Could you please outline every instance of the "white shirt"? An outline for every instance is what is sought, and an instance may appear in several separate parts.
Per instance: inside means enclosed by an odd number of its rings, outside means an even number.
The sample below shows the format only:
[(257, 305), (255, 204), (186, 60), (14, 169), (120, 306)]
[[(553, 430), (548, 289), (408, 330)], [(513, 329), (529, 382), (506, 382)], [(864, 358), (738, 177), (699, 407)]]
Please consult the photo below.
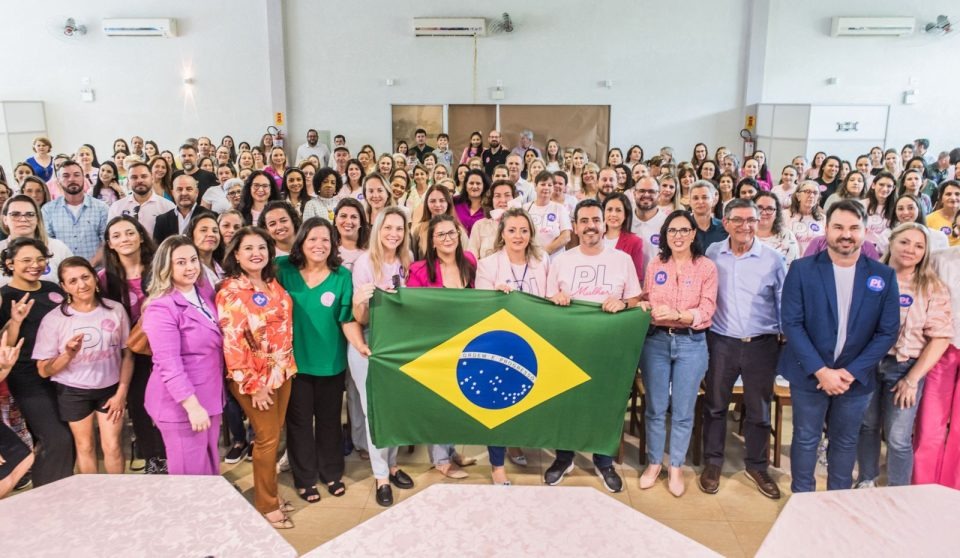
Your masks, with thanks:
[(530, 182), (520, 178), (515, 184), (518, 194), (522, 194), (523, 199), (523, 203), (528, 203), (533, 201), (536, 197), (535, 190), (533, 186)]
[(296, 165), (302, 162), (312, 155), (317, 156), (321, 162), (321, 166), (325, 167), (328, 166), (330, 151), (326, 145), (318, 142), (316, 146), (311, 146), (307, 143), (301, 144), (297, 150), (295, 159)]
[(108, 221), (120, 215), (128, 215), (137, 219), (152, 238), (156, 219), (161, 214), (168, 212), (176, 207), (173, 202), (151, 191), (151, 196), (142, 204), (138, 202), (132, 193), (110, 205), (108, 213)]
[(834, 353), (834, 359), (838, 358), (845, 344), (849, 317), (853, 294), (856, 269), (856, 265), (845, 267), (841, 267), (834, 264), (833, 269), (835, 278), (837, 301), (838, 322), (837, 333), (837, 340)]
[(641, 238), (643, 242), (643, 249), (644, 269), (646, 269), (652, 259), (659, 253), (660, 233), (661, 229), (667, 218), (667, 214), (661, 211), (656, 211), (654, 217), (647, 221), (643, 221), (638, 218), (635, 211), (632, 219), (631, 232), (635, 234)]
[(223, 185), (210, 186), (204, 193), (201, 201), (208, 203), (212, 211), (218, 214), (222, 213), (227, 210), (232, 208), (232, 205), (226, 195)]

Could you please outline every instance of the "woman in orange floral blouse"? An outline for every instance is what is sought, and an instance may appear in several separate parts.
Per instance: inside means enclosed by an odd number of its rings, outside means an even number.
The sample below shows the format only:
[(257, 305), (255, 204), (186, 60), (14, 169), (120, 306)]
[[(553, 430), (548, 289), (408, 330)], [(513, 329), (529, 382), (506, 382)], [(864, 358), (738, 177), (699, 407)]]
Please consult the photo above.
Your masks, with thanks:
[(297, 371), (292, 348), (292, 300), (277, 280), (274, 262), (275, 251), (273, 243), (265, 230), (253, 227), (244, 227), (237, 232), (228, 247), (223, 266), (226, 277), (216, 298), (220, 326), (224, 335), (224, 349), (229, 389), (250, 420), (255, 433), (253, 460), (255, 506), (276, 529), (291, 529), (293, 525), (287, 514), (293, 507), (279, 498), (277, 476), (277, 450), (290, 395), (291, 379)]

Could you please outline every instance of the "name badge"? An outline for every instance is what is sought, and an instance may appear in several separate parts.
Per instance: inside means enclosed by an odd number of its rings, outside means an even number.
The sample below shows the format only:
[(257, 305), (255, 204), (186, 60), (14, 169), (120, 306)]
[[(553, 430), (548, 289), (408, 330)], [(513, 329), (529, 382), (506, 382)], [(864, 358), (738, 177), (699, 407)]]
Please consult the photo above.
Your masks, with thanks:
[(252, 302), (259, 307), (264, 307), (268, 302), (268, 297), (264, 293), (258, 292), (252, 296)]
[(664, 271), (660, 271), (655, 274), (654, 281), (655, 279), (656, 284), (660, 285), (664, 285), (667, 281), (669, 275)]
[(906, 294), (902, 294), (899, 298), (899, 305), (904, 308), (911, 307), (914, 301), (912, 296)]
[(880, 277), (875, 275), (868, 277), (867, 282), (867, 288), (874, 292), (881, 292), (885, 287), (885, 281)]

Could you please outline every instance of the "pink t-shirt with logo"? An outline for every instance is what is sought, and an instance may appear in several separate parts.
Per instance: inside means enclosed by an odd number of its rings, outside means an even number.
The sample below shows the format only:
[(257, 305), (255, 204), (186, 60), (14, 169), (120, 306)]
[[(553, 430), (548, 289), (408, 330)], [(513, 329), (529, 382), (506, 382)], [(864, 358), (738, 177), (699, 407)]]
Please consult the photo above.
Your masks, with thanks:
[(610, 298), (625, 299), (639, 296), (641, 292), (639, 280), (632, 259), (625, 253), (613, 248), (604, 247), (601, 253), (593, 256), (585, 255), (579, 246), (560, 254), (550, 263), (546, 291), (547, 297), (551, 297), (562, 291), (567, 293), (575, 300), (602, 303)]
[(43, 319), (38, 329), (32, 357), (37, 360), (53, 359), (65, 351), (66, 344), (73, 336), (82, 333), (84, 337), (79, 352), (64, 370), (52, 377), (53, 381), (75, 388), (98, 389), (109, 387), (119, 382), (122, 351), (126, 344), (130, 329), (130, 322), (120, 302), (106, 300), (107, 308), (101, 305), (89, 312), (80, 312), (68, 307), (69, 316), (63, 314), (60, 308), (54, 308)]

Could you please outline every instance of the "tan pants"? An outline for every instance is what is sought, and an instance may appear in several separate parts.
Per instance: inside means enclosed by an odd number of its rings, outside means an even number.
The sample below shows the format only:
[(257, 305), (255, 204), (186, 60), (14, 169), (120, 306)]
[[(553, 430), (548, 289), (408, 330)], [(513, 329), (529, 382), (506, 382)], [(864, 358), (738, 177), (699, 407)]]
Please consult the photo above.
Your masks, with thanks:
[(279, 509), (277, 470), (277, 453), (291, 391), (291, 381), (289, 380), (273, 393), (272, 398), (274, 402), (265, 412), (254, 408), (251, 395), (241, 394), (237, 382), (229, 381), (229, 388), (251, 423), (255, 437), (253, 446), (254, 504), (259, 513), (265, 514)]

